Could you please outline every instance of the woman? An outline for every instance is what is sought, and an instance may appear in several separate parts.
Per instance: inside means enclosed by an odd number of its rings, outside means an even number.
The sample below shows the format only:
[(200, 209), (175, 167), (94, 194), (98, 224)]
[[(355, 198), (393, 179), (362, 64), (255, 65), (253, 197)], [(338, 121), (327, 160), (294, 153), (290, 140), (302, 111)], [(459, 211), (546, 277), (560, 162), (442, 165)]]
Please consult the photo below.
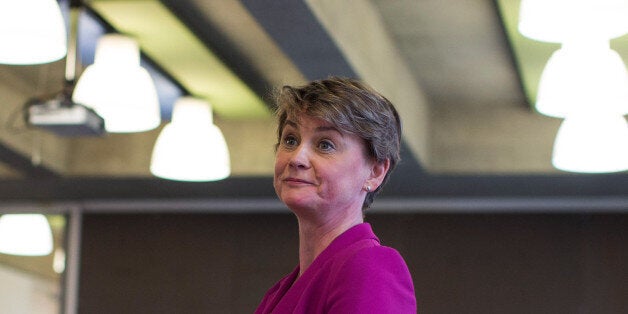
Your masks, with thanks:
[(400, 121), (396, 110), (388, 100), (359, 81), (342, 78), (330, 78), (299, 87), (284, 87), (277, 99), (278, 135), (274, 180), (274, 187), (278, 196), (297, 217), (299, 230), (299, 264), (293, 272), (282, 279), (267, 292), (255, 313), (416, 313), (416, 304), (412, 280), (405, 262), (396, 250), (380, 245), (369, 224), (363, 221), (363, 210), (367, 209), (399, 160), (400, 134)]

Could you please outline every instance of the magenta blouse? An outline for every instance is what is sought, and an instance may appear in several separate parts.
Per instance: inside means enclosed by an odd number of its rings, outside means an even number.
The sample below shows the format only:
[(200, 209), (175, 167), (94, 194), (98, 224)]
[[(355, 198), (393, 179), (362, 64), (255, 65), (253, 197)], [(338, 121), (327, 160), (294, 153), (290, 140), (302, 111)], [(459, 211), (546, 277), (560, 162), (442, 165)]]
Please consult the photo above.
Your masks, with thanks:
[(417, 312), (413, 283), (408, 269), (404, 260), (396, 250), (381, 245), (368, 223), (362, 223), (351, 228), (339, 236), (317, 257), (298, 280), (299, 267), (282, 279), (268, 291), (255, 312), (256, 314), (309, 313), (389, 313), (400, 314)]

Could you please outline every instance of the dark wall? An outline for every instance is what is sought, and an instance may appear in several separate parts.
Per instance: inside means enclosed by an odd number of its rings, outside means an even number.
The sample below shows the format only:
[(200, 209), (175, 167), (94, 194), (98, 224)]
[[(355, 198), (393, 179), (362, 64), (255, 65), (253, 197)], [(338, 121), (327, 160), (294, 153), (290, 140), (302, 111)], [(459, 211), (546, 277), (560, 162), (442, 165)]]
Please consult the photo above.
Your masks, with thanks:
[(403, 215), (372, 217), (381, 239), (400, 249), (412, 270), (420, 311), (426, 313), (628, 313), (628, 230), (628, 215), (591, 216), (585, 215)]
[[(384, 244), (397, 248), (405, 258), (413, 275), (420, 313), (628, 313), (628, 215), (482, 215), (374, 214), (366, 217)], [(297, 233), (296, 220), (292, 215), (132, 214), (92, 214), (84, 216), (80, 281), (79, 313), (252, 313), (264, 292), (282, 276), (291, 271), (297, 262)]]

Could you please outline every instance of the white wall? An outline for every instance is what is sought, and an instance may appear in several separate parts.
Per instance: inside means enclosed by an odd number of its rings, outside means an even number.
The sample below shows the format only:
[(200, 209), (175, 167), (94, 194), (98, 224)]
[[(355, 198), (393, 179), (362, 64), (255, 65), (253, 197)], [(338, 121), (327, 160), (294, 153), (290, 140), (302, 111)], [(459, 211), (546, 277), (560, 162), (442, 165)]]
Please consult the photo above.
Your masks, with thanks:
[(60, 313), (60, 286), (58, 282), (29, 274), (0, 264), (0, 313), (5, 314), (55, 314)]

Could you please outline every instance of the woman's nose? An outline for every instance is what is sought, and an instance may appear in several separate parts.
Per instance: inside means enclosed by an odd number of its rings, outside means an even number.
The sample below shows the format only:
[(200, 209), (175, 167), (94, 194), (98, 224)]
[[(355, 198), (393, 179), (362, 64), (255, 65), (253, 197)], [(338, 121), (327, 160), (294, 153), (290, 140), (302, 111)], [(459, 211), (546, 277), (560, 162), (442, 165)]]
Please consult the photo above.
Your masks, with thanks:
[(310, 163), (309, 162), (309, 149), (304, 145), (300, 145), (294, 149), (290, 157), (289, 163), (291, 167), (299, 168), (303, 168), (304, 169), (309, 168)]

